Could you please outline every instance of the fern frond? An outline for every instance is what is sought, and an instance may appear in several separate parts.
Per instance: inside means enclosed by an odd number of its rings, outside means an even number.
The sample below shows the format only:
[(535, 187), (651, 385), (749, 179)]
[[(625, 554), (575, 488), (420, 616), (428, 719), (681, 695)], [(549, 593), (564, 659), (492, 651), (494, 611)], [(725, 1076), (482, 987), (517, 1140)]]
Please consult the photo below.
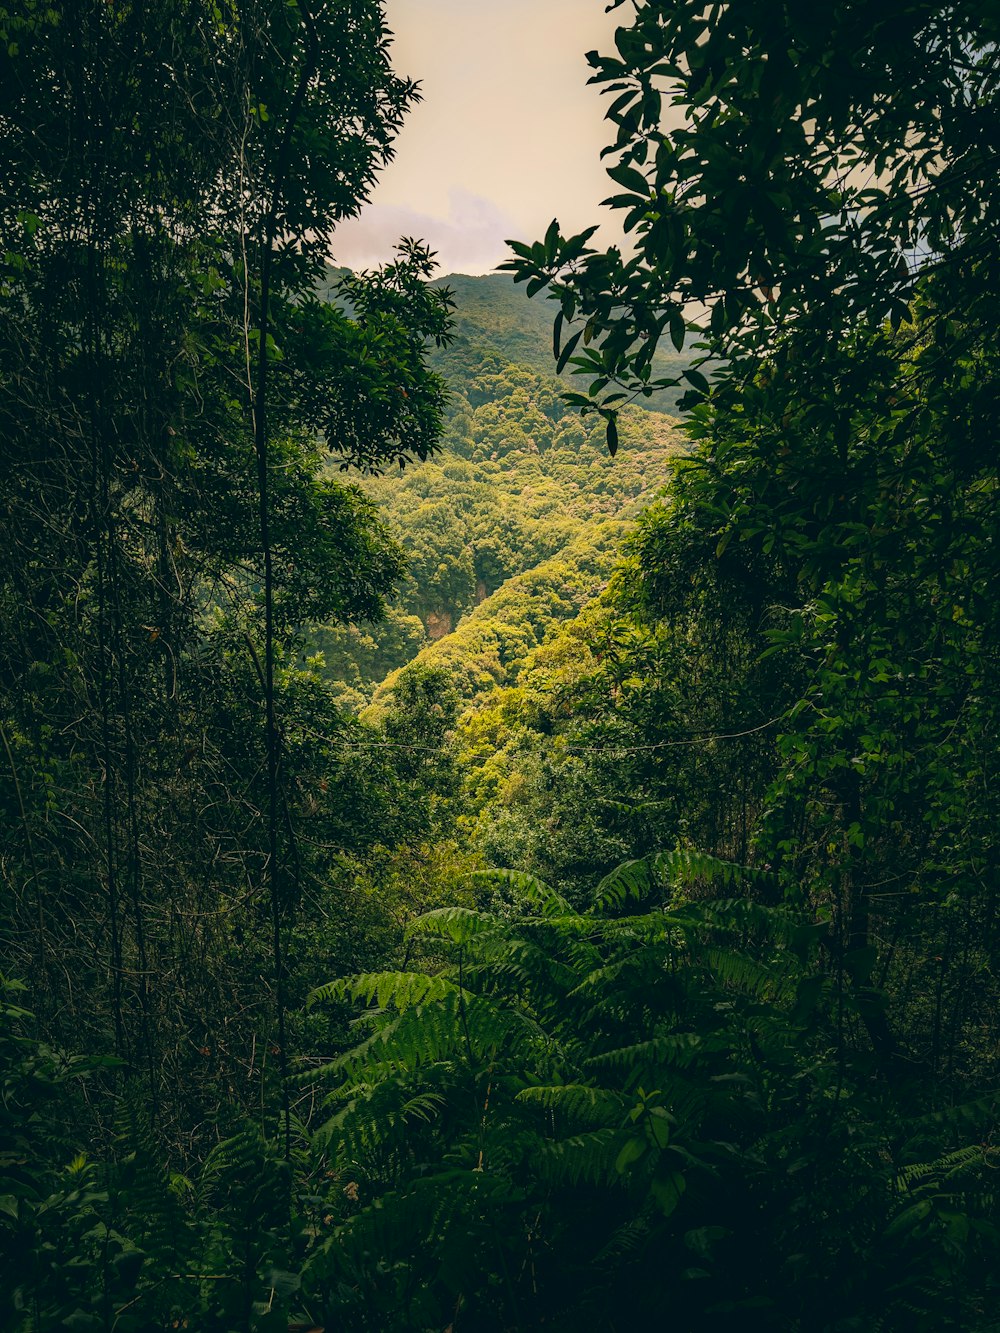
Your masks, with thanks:
[(733, 887), (741, 885), (777, 886), (777, 878), (772, 872), (728, 861), (705, 853), (687, 849), (679, 849), (674, 851), (659, 853), (655, 858), (656, 873), (672, 886), (686, 888), (698, 883)]
[(500, 924), (492, 914), (454, 905), (431, 910), (417, 917), (409, 925), (406, 932), (410, 935), (427, 936), (444, 939), (449, 939), (458, 944), (464, 944), (484, 934), (499, 930)]
[(994, 1170), (991, 1158), (995, 1158), (1000, 1150), (979, 1144), (965, 1146), (929, 1162), (915, 1163), (902, 1168), (896, 1175), (896, 1187), (901, 1192), (909, 1192), (928, 1184), (939, 1184), (964, 1174), (973, 1168), (988, 1166)]
[(704, 959), (720, 985), (741, 991), (763, 1001), (772, 1001), (794, 997), (796, 979), (789, 967), (782, 968), (758, 962), (747, 954), (734, 950), (716, 947), (708, 949), (704, 955)]
[(668, 941), (679, 947), (684, 945), (686, 939), (683, 929), (685, 922), (683, 917), (660, 910), (639, 915), (609, 918), (595, 923), (600, 939), (607, 941), (626, 941), (637, 939), (649, 942)]
[(443, 1062), (485, 1061), (500, 1051), (527, 1056), (528, 1052), (548, 1045), (550, 1040), (536, 1021), (519, 1009), (494, 1002), (490, 997), (473, 994), (463, 995), (456, 990), (443, 994), (439, 1000), (404, 1010), (389, 1021), (381, 1023), (364, 1042), (327, 1066), (346, 1080), (377, 1082), (390, 1074), (410, 1072)]
[(569, 998), (587, 997), (598, 991), (598, 997), (603, 1003), (603, 997), (599, 993), (610, 983), (616, 983), (624, 971), (635, 966), (636, 962), (635, 957), (625, 957), (589, 971), (569, 994)]
[(332, 1075), (340, 1075), (345, 1079), (361, 1079), (366, 1074), (376, 1077), (385, 1064), (384, 1050), (401, 1021), (400, 1015), (387, 1019), (383, 1016), (371, 1017), (375, 1027), (368, 1035), (349, 1050), (327, 1062), (320, 1067), (296, 1077), (296, 1081), (309, 1081)]
[(522, 1103), (538, 1105), (545, 1109), (562, 1113), (571, 1118), (613, 1126), (620, 1122), (625, 1106), (624, 1098), (612, 1090), (580, 1084), (561, 1084), (556, 1085), (529, 1087), (518, 1093), (515, 1100)]
[(656, 987), (662, 1018), (674, 1008), (668, 997), (672, 990), (678, 992), (678, 982), (690, 970), (684, 965), (677, 965), (670, 950), (657, 945), (642, 945), (626, 940), (625, 946), (614, 959), (589, 971), (569, 994), (568, 998), (574, 998), (609, 1008), (643, 1001), (644, 988)]
[(544, 1144), (538, 1159), (539, 1174), (550, 1183), (559, 1185), (588, 1183), (593, 1185), (612, 1184), (618, 1179), (615, 1167), (619, 1146), (619, 1133), (615, 1128), (606, 1127), (593, 1131), (574, 1135), (564, 1139)]
[(561, 895), (537, 877), (526, 872), (506, 869), (489, 869), (472, 873), (469, 877), (472, 882), (505, 887), (510, 890), (515, 901), (524, 903), (536, 908), (546, 917), (572, 912), (571, 904)]
[(208, 1153), (203, 1164), (201, 1174), (201, 1182), (204, 1183), (227, 1174), (239, 1175), (258, 1163), (264, 1149), (264, 1143), (256, 1129), (248, 1129), (215, 1145)]
[(509, 1183), (485, 1173), (472, 1170), (449, 1170), (425, 1176), (412, 1183), (406, 1191), (389, 1191), (335, 1228), (312, 1259), (305, 1280), (321, 1287), (341, 1276), (354, 1286), (362, 1275), (375, 1269), (385, 1256), (415, 1255), (430, 1245), (439, 1257), (454, 1236), (463, 1246), (470, 1229), (481, 1214), (495, 1215), (497, 1209), (518, 1196)]
[(623, 863), (602, 879), (595, 890), (594, 902), (591, 911), (596, 914), (618, 911), (630, 900), (641, 902), (661, 883), (656, 877), (655, 856), (648, 856)]
[(639, 1065), (667, 1064), (680, 1068), (690, 1067), (700, 1056), (722, 1052), (730, 1049), (732, 1043), (724, 1037), (704, 1036), (695, 1032), (679, 1032), (653, 1038), (637, 1043), (592, 1055), (585, 1061), (586, 1067), (607, 1067), (625, 1069)]
[(726, 861), (710, 855), (685, 849), (658, 853), (626, 863), (610, 873), (597, 887), (592, 912), (599, 914), (620, 910), (630, 899), (639, 903), (656, 890), (680, 890), (700, 883), (730, 887), (741, 885), (774, 886), (777, 881), (771, 872)]
[(459, 987), (444, 974), (431, 975), (414, 972), (387, 971), (383, 972), (362, 974), (336, 980), (316, 988), (308, 997), (307, 1009), (318, 1003), (334, 1000), (351, 1000), (368, 1004), (376, 1003), (382, 1010), (390, 1007), (401, 1010), (439, 999), (448, 994), (456, 993)]
[(325, 1146), (338, 1145), (338, 1158), (356, 1163), (365, 1162), (395, 1142), (398, 1131), (406, 1132), (409, 1125), (432, 1125), (449, 1103), (446, 1094), (426, 1086), (413, 1089), (407, 1075), (387, 1072), (385, 1077), (377, 1083), (357, 1083), (343, 1087), (329, 1100), (345, 1100), (345, 1104), (315, 1131), (315, 1140)]
[(729, 935), (735, 933), (746, 934), (787, 947), (804, 956), (818, 947), (825, 925), (816, 922), (808, 912), (785, 905), (766, 905), (748, 898), (715, 898), (688, 903), (675, 912), (675, 920), (683, 929), (719, 931)]
[(618, 1265), (623, 1260), (635, 1255), (648, 1238), (650, 1228), (649, 1219), (643, 1215), (631, 1219), (615, 1230), (607, 1243), (597, 1256), (598, 1262)]
[(467, 968), (466, 977), (470, 984), (483, 986), (491, 991), (511, 991), (514, 995), (531, 996), (537, 1001), (544, 995), (560, 996), (574, 984), (577, 974), (573, 966), (562, 961), (535, 941), (516, 936), (488, 937), (477, 950), (474, 963)]
[(556, 939), (567, 944), (576, 939), (594, 937), (599, 926), (591, 914), (570, 911), (554, 916), (526, 917), (516, 922), (517, 930), (532, 933), (541, 934), (550, 939)]
[(418, 1120), (424, 1123), (431, 1123), (439, 1112), (448, 1104), (448, 1099), (443, 1094), (427, 1091), (413, 1095), (405, 1101), (400, 1110), (400, 1119), (404, 1124), (414, 1120)]

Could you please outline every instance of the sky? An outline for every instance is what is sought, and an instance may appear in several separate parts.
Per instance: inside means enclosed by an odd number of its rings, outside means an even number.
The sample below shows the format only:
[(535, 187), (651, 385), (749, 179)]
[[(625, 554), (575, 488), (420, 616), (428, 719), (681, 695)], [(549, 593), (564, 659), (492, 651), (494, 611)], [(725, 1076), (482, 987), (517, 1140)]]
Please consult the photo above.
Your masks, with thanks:
[(394, 33), (393, 62), (398, 72), (421, 80), (423, 101), (411, 111), (396, 142), (396, 153), (360, 217), (341, 225), (333, 241), (334, 261), (353, 268), (370, 267), (391, 257), (393, 243), (403, 234), (424, 238), (439, 255), (440, 272), (484, 273), (506, 258), (505, 239), (538, 240), (554, 216), (567, 235), (599, 220), (599, 202), (614, 190), (598, 157), (610, 133), (599, 89), (588, 86), (587, 50), (611, 48), (618, 14), (604, 13), (605, 0), (386, 0), (387, 23)]

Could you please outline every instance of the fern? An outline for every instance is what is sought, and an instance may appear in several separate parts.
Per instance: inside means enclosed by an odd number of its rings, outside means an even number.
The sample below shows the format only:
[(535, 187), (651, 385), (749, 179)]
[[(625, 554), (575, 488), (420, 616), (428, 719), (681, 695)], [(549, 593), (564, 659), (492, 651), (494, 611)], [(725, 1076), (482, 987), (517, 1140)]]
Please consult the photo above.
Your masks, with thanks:
[(681, 950), (687, 944), (687, 937), (684, 931), (685, 921), (675, 914), (658, 910), (650, 913), (620, 918), (595, 920), (593, 928), (595, 936), (603, 941), (622, 944), (632, 940), (639, 940), (652, 944), (668, 945)]
[(657, 871), (673, 888), (688, 888), (696, 884), (727, 888), (740, 886), (777, 887), (777, 878), (769, 871), (732, 862), (704, 853), (688, 849), (660, 853), (655, 857)]
[(420, 1093), (416, 1093), (405, 1101), (400, 1112), (400, 1120), (405, 1124), (411, 1121), (419, 1121), (430, 1124), (447, 1104), (447, 1099), (443, 1094), (427, 1091)]
[(503, 888), (509, 891), (515, 903), (535, 908), (545, 916), (555, 916), (572, 913), (572, 907), (565, 898), (538, 878), (525, 872), (505, 869), (491, 869), (472, 873), (469, 878), (473, 883)]
[(774, 886), (777, 880), (771, 873), (725, 861), (709, 855), (687, 850), (659, 853), (625, 863), (603, 879), (596, 889), (593, 911), (599, 914), (620, 911), (628, 901), (641, 902), (656, 891), (672, 899), (677, 897), (681, 890), (700, 884), (727, 887), (739, 885)]
[(621, 1179), (614, 1167), (620, 1148), (620, 1134), (614, 1127), (605, 1127), (592, 1131), (545, 1143), (538, 1161), (540, 1176), (550, 1184), (575, 1186), (584, 1184), (597, 1185), (617, 1185)]
[(408, 1078), (390, 1075), (376, 1084), (354, 1084), (338, 1089), (332, 1100), (346, 1103), (314, 1133), (315, 1142), (326, 1147), (335, 1145), (341, 1160), (378, 1167), (377, 1160), (409, 1126), (424, 1127), (433, 1125), (441, 1116), (447, 1105), (447, 1092), (426, 1086), (415, 1088)]
[(656, 874), (656, 857), (649, 856), (624, 863), (609, 874), (598, 884), (592, 910), (597, 914), (620, 910), (630, 900), (641, 902), (658, 887), (662, 886)]
[(742, 952), (713, 946), (705, 951), (704, 959), (720, 986), (739, 990), (762, 1001), (784, 1000), (794, 996), (797, 977), (788, 960), (771, 964), (759, 961)]
[(639, 947), (607, 964), (589, 971), (578, 984), (568, 994), (568, 998), (588, 999), (591, 1004), (605, 1005), (609, 1002), (608, 989), (618, 990), (618, 995), (623, 998), (634, 994), (633, 986), (640, 978), (648, 984), (659, 982), (672, 984), (674, 977), (672, 956), (655, 947)]
[(368, 1004), (376, 1003), (380, 1009), (392, 1008), (403, 1010), (459, 992), (459, 987), (443, 974), (432, 975), (412, 972), (382, 972), (361, 975), (336, 980), (314, 989), (307, 999), (307, 1008), (322, 1002), (351, 1000)]
[(653, 1038), (627, 1046), (597, 1053), (587, 1058), (587, 1067), (598, 1068), (608, 1066), (625, 1069), (640, 1065), (660, 1064), (686, 1068), (705, 1055), (730, 1050), (730, 1041), (724, 1037), (713, 1037), (694, 1032), (679, 1032)]
[(492, 932), (500, 928), (496, 918), (487, 913), (468, 908), (455, 906), (438, 908), (423, 914), (410, 923), (408, 934), (450, 940), (457, 944), (469, 943), (482, 934)]
[(465, 973), (471, 985), (476, 981), (492, 991), (519, 993), (536, 997), (552, 994), (562, 994), (575, 978), (574, 964), (554, 956), (533, 938), (498, 936), (484, 941), (478, 946), (473, 962), (465, 964)]
[(931, 1162), (914, 1163), (902, 1168), (895, 1177), (896, 1188), (903, 1194), (931, 1185), (938, 1186), (968, 1174), (973, 1168), (994, 1170), (993, 1160), (997, 1157), (1000, 1150), (980, 1144), (966, 1146), (943, 1155)]
[[(414, 1327), (454, 1323), (457, 1294), (469, 1302), (468, 1327), (516, 1326), (515, 1316), (495, 1309), (497, 1262), (513, 1293), (535, 1306), (535, 1278), (550, 1251), (579, 1275), (579, 1305), (592, 1327), (611, 1325), (603, 1287), (618, 1267), (651, 1283), (659, 1305), (690, 1289), (689, 1273), (711, 1276), (713, 1306), (741, 1311), (765, 1295), (735, 1249), (722, 1243), (731, 1216), (737, 1245), (754, 1254), (761, 1224), (795, 1247), (799, 1228), (813, 1228), (816, 1254), (835, 1253), (856, 1214), (914, 1253), (932, 1225), (961, 1227), (964, 1210), (995, 1208), (983, 1178), (984, 1150), (951, 1142), (942, 1153), (942, 1136), (989, 1122), (996, 1097), (897, 1125), (919, 1163), (903, 1167), (865, 1119), (870, 1089), (831, 1056), (836, 1023), (832, 990), (814, 964), (821, 930), (805, 913), (740, 897), (738, 889), (775, 884), (767, 873), (682, 850), (629, 862), (601, 881), (591, 910), (578, 912), (534, 877), (490, 871), (477, 881), (506, 891), (519, 910), (438, 909), (412, 923), (411, 935), (437, 941), (441, 971), (366, 975), (318, 989), (312, 1002), (341, 999), (364, 1007), (353, 1046), (312, 1075), (325, 1083), (327, 1120), (315, 1137), (338, 1179), (353, 1181), (362, 1206), (339, 1223), (326, 1242), (330, 1278), (350, 1306), (352, 1327), (400, 1329), (399, 1308)], [(808, 1181), (823, 1178), (828, 1213), (812, 1216)], [(684, 1317), (692, 1328), (716, 1317), (693, 1297)], [(916, 1305), (924, 1298), (916, 1280), (900, 1285)], [(808, 1029), (801, 1023), (801, 995), (810, 996)]]
[(639, 1251), (649, 1238), (651, 1227), (649, 1216), (641, 1215), (629, 1220), (614, 1231), (606, 1244), (596, 1257), (598, 1264), (614, 1267), (637, 1257)]
[(994, 1090), (970, 1100), (923, 1114), (919, 1117), (909, 1119), (903, 1122), (913, 1139), (917, 1139), (922, 1132), (936, 1138), (944, 1127), (964, 1133), (975, 1133), (994, 1124), (1000, 1103), (1000, 1091)]
[(516, 1099), (520, 1103), (537, 1105), (547, 1110), (557, 1112), (567, 1117), (606, 1126), (620, 1123), (625, 1106), (623, 1097), (615, 1091), (583, 1084), (563, 1084), (559, 1085), (529, 1087), (518, 1093)]

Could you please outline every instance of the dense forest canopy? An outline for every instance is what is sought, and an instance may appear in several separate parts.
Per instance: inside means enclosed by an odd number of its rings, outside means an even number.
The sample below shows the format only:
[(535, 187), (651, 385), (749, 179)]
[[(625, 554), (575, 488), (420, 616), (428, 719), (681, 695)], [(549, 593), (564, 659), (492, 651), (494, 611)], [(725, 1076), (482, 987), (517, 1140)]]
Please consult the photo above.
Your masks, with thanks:
[(0, 3), (0, 615), (0, 982), (0, 1322), (5, 1330), (429, 1330), (618, 1329), (669, 1320), (682, 1330), (994, 1330), (998, 1289), (1000, 625), (998, 618), (998, 18), (992, 4), (618, 3), (614, 49), (587, 56), (610, 123), (608, 208), (624, 222), (625, 247), (598, 249), (594, 230), (513, 242), (507, 276), (434, 278), (433, 254), (409, 237), (372, 273), (331, 268), (338, 222), (359, 214), (421, 89), (396, 73), (380, 0), (91, 0)]

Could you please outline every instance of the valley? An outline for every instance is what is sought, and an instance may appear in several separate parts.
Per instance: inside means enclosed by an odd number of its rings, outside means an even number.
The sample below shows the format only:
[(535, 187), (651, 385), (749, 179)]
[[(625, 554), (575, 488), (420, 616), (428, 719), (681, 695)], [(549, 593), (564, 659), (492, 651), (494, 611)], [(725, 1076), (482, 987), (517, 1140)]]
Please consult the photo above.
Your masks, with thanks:
[(560, 399), (563, 383), (552, 374), (551, 325), (544, 303), (530, 301), (502, 275), (477, 279), (453, 274), (439, 281), (456, 295), (454, 342), (432, 353), (431, 366), (445, 377), (449, 390), (440, 449), (428, 461), (360, 482), (406, 558), (407, 572), (381, 623), (312, 627), (309, 642), (323, 653), (328, 677), (344, 703), (359, 710), (410, 660), (447, 665), (466, 704), (493, 685), (512, 684), (529, 653), (592, 601), (606, 585), (631, 522), (667, 483), (672, 461), (685, 446), (672, 417), (634, 406), (621, 412), (622, 452), (609, 458), (602, 422), (581, 418)]

